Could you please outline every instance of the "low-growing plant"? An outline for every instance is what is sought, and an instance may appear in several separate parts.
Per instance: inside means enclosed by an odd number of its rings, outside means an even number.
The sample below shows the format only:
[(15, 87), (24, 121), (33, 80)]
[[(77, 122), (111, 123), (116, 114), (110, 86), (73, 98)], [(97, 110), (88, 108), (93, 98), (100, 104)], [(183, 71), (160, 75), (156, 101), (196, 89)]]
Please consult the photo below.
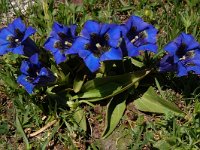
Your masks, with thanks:
[[(177, 81), (183, 80), (200, 74), (200, 45), (194, 37), (190, 34), (183, 32), (177, 37), (166, 45), (160, 45), (157, 43), (158, 29), (151, 24), (146, 22), (139, 16), (131, 15), (126, 22), (122, 23), (112, 22), (106, 23), (94, 20), (87, 20), (84, 24), (77, 16), (81, 14), (82, 10), (74, 11), (79, 8), (69, 5), (68, 8), (73, 8), (68, 12), (72, 14), (72, 21), (64, 20), (65, 24), (54, 22), (52, 15), (53, 10), (44, 2), (43, 7), (44, 17), (38, 18), (47, 23), (41, 24), (39, 33), (42, 37), (45, 31), (51, 31), (48, 37), (45, 41), (42, 46), (31, 37), (36, 33), (36, 29), (30, 26), (26, 26), (20, 17), (16, 19), (6, 27), (1, 29), (0, 34), (0, 59), (2, 68), (0, 74), (3, 81), (11, 90), (15, 97), (14, 103), (21, 111), (15, 114), (23, 113), (23, 118), (16, 117), (16, 126), (18, 131), (22, 136), (27, 149), (31, 149), (31, 144), (22, 127), (28, 128), (27, 122), (33, 118), (29, 117), (29, 113), (35, 113), (36, 116), (43, 112), (45, 116), (53, 112), (53, 116), (47, 119), (48, 124), (42, 129), (44, 130), (55, 123), (55, 127), (45, 141), (37, 147), (44, 149), (47, 147), (50, 140), (54, 137), (56, 132), (64, 126), (67, 134), (74, 134), (72, 128), (84, 136), (88, 136), (85, 133), (90, 130), (84, 107), (86, 105), (94, 106), (94, 104), (105, 102), (107, 106), (105, 121), (105, 127), (102, 133), (102, 138), (106, 138), (112, 133), (119, 123), (123, 116), (128, 103), (132, 103), (136, 109), (145, 112), (167, 114), (171, 113), (175, 116), (183, 116), (183, 112), (175, 105), (173, 101), (166, 101), (164, 94), (157, 79), (161, 75), (165, 81), (170, 76), (176, 76)], [(131, 148), (141, 148), (148, 144), (147, 139), (153, 140), (153, 132), (149, 135), (143, 128), (143, 124), (138, 118), (138, 128), (133, 129), (133, 138), (137, 141), (136, 145), (130, 145)], [(186, 32), (191, 25), (188, 20), (187, 15), (182, 18)], [(21, 108), (22, 103), (33, 103), (32, 109)], [(36, 117), (35, 126), (40, 126), (42, 123), (41, 119)], [(144, 131), (146, 136), (142, 142), (139, 138)], [(62, 141), (66, 139), (62, 135), (58, 135), (58, 139)], [(158, 51), (158, 45), (163, 47), (164, 51)], [(42, 111), (34, 111), (36, 106), (41, 108)], [(43, 131), (30, 134), (33, 137)], [(151, 86), (155, 85), (158, 87), (158, 92)], [(154, 141), (153, 143), (157, 148), (159, 144)], [(130, 101), (133, 96), (136, 100)], [(63, 7), (68, 7), (58, 5), (58, 8)], [(179, 134), (179, 130), (177, 132), (173, 134)], [(35, 23), (37, 28), (39, 24)], [(69, 137), (67, 141), (71, 142)], [(198, 103), (194, 106), (198, 107)], [(173, 83), (166, 83), (169, 85)]]

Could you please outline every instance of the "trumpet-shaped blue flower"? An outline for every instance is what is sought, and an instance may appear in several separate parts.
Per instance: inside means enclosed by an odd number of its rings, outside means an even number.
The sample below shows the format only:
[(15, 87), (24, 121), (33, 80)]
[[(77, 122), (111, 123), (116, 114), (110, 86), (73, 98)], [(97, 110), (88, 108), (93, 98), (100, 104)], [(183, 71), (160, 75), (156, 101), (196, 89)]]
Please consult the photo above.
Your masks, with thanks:
[(71, 50), (72, 52), (77, 50), (79, 55), (84, 61), (86, 65), (92, 73), (98, 70), (100, 66), (100, 62), (110, 60), (121, 60), (122, 58), (122, 52), (120, 46), (119, 48), (121, 36), (121, 30), (119, 26), (112, 24), (105, 24), (90, 20), (85, 23), (83, 28), (81, 32), (81, 35), (74, 43)]
[(22, 73), (17, 79), (17, 82), (22, 85), (29, 94), (32, 94), (35, 86), (45, 86), (49, 84), (50, 83), (54, 82), (56, 78), (55, 77), (52, 72), (48, 69), (42, 66), (40, 62), (38, 60), (38, 54), (36, 53), (30, 57), (29, 61), (23, 61), (21, 65), (20, 69)]
[(36, 32), (36, 30), (31, 27), (26, 27), (25, 25), (20, 18), (16, 18), (12, 23), (8, 25), (8, 27), (3, 28), (0, 32), (0, 55), (3, 55), (9, 52), (11, 52), (17, 54), (25, 55), (30, 57), (32, 55), (38, 51), (36, 44), (28, 37), (30, 36)]
[(183, 76), (187, 75), (189, 71), (192, 71), (196, 73), (196, 74), (200, 74), (200, 44), (195, 40), (193, 36), (185, 33), (181, 33), (179, 36), (165, 46), (164, 49), (169, 53), (161, 60), (160, 65), (160, 70), (161, 72), (172, 71), (176, 71), (178, 76)]
[(156, 37), (158, 31), (151, 25), (143, 21), (140, 17), (136, 16), (131, 16), (128, 21), (124, 24), (121, 25), (123, 37), (124, 37), (123, 41), (121, 45), (121, 48), (128, 53), (128, 56), (135, 56), (139, 55), (139, 51), (141, 50), (146, 51), (150, 51), (155, 53), (157, 52)]
[(75, 54), (78, 52), (74, 51), (70, 53), (68, 51), (71, 47), (73, 43), (76, 38), (76, 30), (77, 26), (76, 25), (72, 25), (69, 27), (62, 25), (56, 22), (53, 25), (52, 30), (50, 34), (50, 36), (47, 40), (44, 45), (44, 47), (52, 53), (57, 64), (58, 64), (65, 61), (66, 59), (66, 55), (69, 54)]
[(174, 60), (173, 56), (172, 56), (168, 54), (169, 55), (164, 56), (161, 60), (159, 66), (160, 64), (159, 69), (160, 73), (161, 72), (176, 71), (177, 65), (178, 64), (174, 64)]

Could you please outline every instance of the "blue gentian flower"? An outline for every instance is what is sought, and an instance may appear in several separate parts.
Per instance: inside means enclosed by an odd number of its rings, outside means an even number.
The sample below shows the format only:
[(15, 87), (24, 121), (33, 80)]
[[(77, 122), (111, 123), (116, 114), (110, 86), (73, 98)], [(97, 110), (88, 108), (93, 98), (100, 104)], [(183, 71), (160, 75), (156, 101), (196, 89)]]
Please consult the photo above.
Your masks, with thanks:
[(169, 55), (164, 56), (161, 60), (159, 66), (159, 71), (162, 72), (167, 72), (176, 71), (177, 66), (178, 65), (174, 63), (174, 59), (173, 56), (172, 56), (168, 54)]
[(121, 25), (122, 33), (124, 38), (122, 44), (121, 43), (121, 48), (128, 53), (128, 56), (138, 56), (140, 50), (146, 51), (150, 51), (156, 53), (158, 48), (156, 44), (156, 36), (158, 31), (151, 25), (143, 21), (140, 17), (136, 16), (131, 16), (126, 23)]
[(23, 61), (21, 65), (20, 69), (22, 73), (17, 79), (17, 82), (23, 86), (24, 86), (25, 90), (30, 94), (32, 94), (35, 86), (45, 86), (55, 81), (55, 77), (52, 72), (48, 69), (42, 66), (38, 59), (38, 54), (36, 53), (30, 57), (29, 61)]
[(76, 25), (72, 25), (69, 27), (62, 25), (56, 22), (54, 22), (50, 36), (47, 40), (44, 45), (44, 47), (52, 53), (57, 64), (58, 64), (65, 61), (66, 59), (66, 55), (69, 54), (74, 54), (78, 53), (74, 51), (72, 53), (68, 53), (68, 51), (71, 47), (73, 43), (76, 38), (76, 30), (77, 26)]
[(0, 32), (0, 55), (3, 55), (9, 52), (11, 52), (15, 54), (19, 54), (29, 56), (29, 57), (38, 51), (36, 44), (28, 37), (32, 35), (37, 31), (31, 27), (26, 27), (25, 25), (20, 18), (16, 18), (12, 23), (8, 25), (8, 27), (3, 28)]
[(160, 63), (160, 70), (161, 72), (172, 71), (176, 71), (178, 76), (183, 76), (187, 75), (189, 71), (192, 71), (196, 73), (196, 74), (200, 74), (200, 44), (195, 40), (193, 36), (185, 33), (181, 33), (179, 36), (172, 41), (167, 44), (164, 48), (168, 53), (168, 55), (163, 58)]
[(86, 65), (89, 69), (92, 73), (93, 72), (97, 71), (100, 67), (100, 62), (106, 61), (109, 60), (121, 60), (122, 58), (122, 52), (120, 46), (119, 48), (121, 36), (121, 30), (119, 26), (112, 24), (105, 24), (90, 20), (85, 23), (83, 28), (81, 32), (81, 36), (78, 38), (76, 40), (72, 46), (72, 48), (69, 52), (78, 51), (79, 56), (83, 59)]

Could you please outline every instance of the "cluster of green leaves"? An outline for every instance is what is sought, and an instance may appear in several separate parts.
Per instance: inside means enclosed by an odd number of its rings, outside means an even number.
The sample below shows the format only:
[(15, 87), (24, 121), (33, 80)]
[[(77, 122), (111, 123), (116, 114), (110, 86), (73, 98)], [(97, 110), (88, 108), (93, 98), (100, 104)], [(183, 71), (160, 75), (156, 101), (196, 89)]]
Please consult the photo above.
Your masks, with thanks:
[[(120, 23), (133, 13), (140, 16), (157, 27), (161, 31), (158, 40), (160, 54), (152, 56), (145, 54), (136, 59), (130, 58), (126, 58), (122, 63), (114, 62), (111, 64), (102, 64), (106, 66), (100, 73), (95, 76), (87, 72), (85, 68), (81, 65), (81, 60), (75, 58), (75, 62), (68, 62), (64, 65), (56, 66), (52, 59), (43, 60), (50, 65), (52, 70), (56, 73), (59, 78), (59, 84), (46, 90), (42, 89), (34, 95), (30, 96), (16, 84), (16, 77), (19, 71), (20, 62), (21, 58), (16, 55), (7, 55), (0, 59), (0, 76), (6, 86), (8, 94), (12, 100), (16, 114), (14, 127), (18, 131), (12, 135), (20, 135), (19, 139), (23, 139), (26, 149), (44, 149), (51, 146), (52, 141), (59, 143), (70, 149), (75, 149), (78, 147), (74, 141), (78, 141), (81, 146), (86, 145), (86, 141), (91, 138), (92, 127), (89, 126), (86, 108), (93, 107), (97, 104), (106, 103), (106, 112), (104, 130), (101, 134), (102, 140), (111, 137), (119, 131), (124, 130), (123, 135), (116, 134), (114, 139), (121, 138), (117, 142), (117, 147), (121, 145), (128, 136), (128, 144), (124, 145), (131, 149), (141, 149), (145, 147), (155, 148), (159, 149), (182, 148), (186, 149), (199, 148), (200, 125), (199, 120), (199, 110), (200, 106), (197, 95), (191, 95), (194, 89), (198, 90), (197, 85), (188, 92), (188, 82), (193, 83), (197, 78), (189, 80), (175, 79), (171, 74), (164, 77), (154, 74), (154, 60), (162, 54), (162, 47), (169, 41), (174, 38), (182, 31), (192, 34), (199, 39), (200, 35), (199, 27), (200, 25), (199, 8), (199, 4), (196, 0), (183, 2), (177, 1), (154, 1), (150, 2), (146, 0), (136, 3), (129, 1), (109, 1), (85, 0), (81, 6), (67, 1), (63, 3), (57, 3), (53, 0), (47, 0), (41, 1), (37, 0), (27, 11), (25, 15), (16, 10), (16, 15), (21, 17), (26, 21), (37, 29), (37, 33), (33, 38), (42, 49), (45, 38), (50, 34), (53, 22), (56, 21), (66, 25), (77, 23), (80, 30), (85, 21), (91, 19), (107, 22), (113, 22)], [(182, 112), (165, 94), (165, 88), (171, 88), (190, 97), (195, 97), (195, 103), (190, 103)], [(132, 121), (128, 120), (129, 124), (128, 128), (123, 126), (122, 120), (124, 119), (126, 110), (129, 103), (133, 104), (137, 111), (156, 113), (158, 117), (153, 117), (153, 122), (144, 118), (149, 115), (139, 113), (137, 120)], [(56, 122), (49, 128), (39, 134), (39, 138), (35, 138), (37, 135), (31, 137), (29, 132), (34, 132), (40, 129), (52, 121)], [(0, 133), (6, 134), (10, 131), (7, 122), (0, 121)], [(99, 144), (94, 142), (88, 146), (88, 149), (100, 148)], [(117, 127), (121, 122), (121, 128)], [(164, 81), (158, 82), (160, 78)], [(176, 82), (182, 80), (181, 84)], [(157, 88), (149, 87), (150, 85)], [(48, 54), (44, 51), (44, 55)], [(167, 81), (171, 81), (170, 85)], [(162, 116), (157, 114), (165, 114)], [(1, 10), (7, 9), (5, 7)]]

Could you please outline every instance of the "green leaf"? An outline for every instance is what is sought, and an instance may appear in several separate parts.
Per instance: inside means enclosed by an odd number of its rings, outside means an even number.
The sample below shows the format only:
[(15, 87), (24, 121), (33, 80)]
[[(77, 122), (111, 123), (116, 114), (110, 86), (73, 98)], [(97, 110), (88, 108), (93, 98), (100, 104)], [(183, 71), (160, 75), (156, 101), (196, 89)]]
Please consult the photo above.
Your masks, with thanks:
[(106, 119), (106, 126), (104, 131), (102, 135), (102, 138), (105, 138), (111, 134), (118, 124), (122, 117), (126, 107), (126, 100), (128, 96), (128, 94), (126, 91), (125, 93), (115, 96), (108, 105)]
[(18, 114), (16, 117), (16, 126), (17, 130), (23, 138), (24, 142), (25, 142), (26, 148), (27, 150), (31, 149), (28, 139), (23, 129), (20, 121), (18, 117)]
[(121, 90), (122, 87), (115, 83), (112, 82), (108, 84), (103, 85), (105, 86), (100, 86), (94, 89), (92, 89), (82, 94), (80, 94), (81, 97), (79, 98), (99, 98), (104, 97), (108, 95), (113, 94), (117, 91)]
[(162, 98), (165, 98), (165, 96), (158, 81), (156, 77), (155, 80), (155, 81), (157, 88), (159, 91)]
[(87, 126), (85, 114), (84, 110), (79, 107), (75, 110), (74, 115), (75, 116), (73, 116), (78, 125), (85, 131), (87, 130)]
[(158, 96), (156, 92), (154, 91), (153, 87), (149, 87), (149, 88), (142, 97), (138, 99), (133, 102), (136, 108), (140, 110), (141, 111), (147, 112), (160, 113), (165, 113), (172, 112), (176, 114), (181, 114), (182, 112), (174, 103), (167, 101)]
[(133, 73), (129, 73), (121, 75), (107, 77), (103, 78), (99, 78), (92, 80), (89, 81), (84, 84), (81, 91), (84, 92), (77, 95), (72, 98), (73, 99), (84, 99), (90, 101), (96, 101), (103, 100), (108, 98), (112, 98), (114, 96), (123, 92), (132, 87), (148, 74), (151, 71), (143, 70), (142, 71), (138, 71)]
[(133, 64), (138, 67), (140, 67), (140, 68), (144, 66), (145, 65), (141, 62), (133, 58), (131, 58), (131, 60), (132, 64)]
[(73, 87), (75, 93), (78, 93), (81, 89), (86, 77), (86, 75), (82, 75), (81, 73), (81, 75), (80, 74), (76, 75), (76, 76), (74, 80)]

